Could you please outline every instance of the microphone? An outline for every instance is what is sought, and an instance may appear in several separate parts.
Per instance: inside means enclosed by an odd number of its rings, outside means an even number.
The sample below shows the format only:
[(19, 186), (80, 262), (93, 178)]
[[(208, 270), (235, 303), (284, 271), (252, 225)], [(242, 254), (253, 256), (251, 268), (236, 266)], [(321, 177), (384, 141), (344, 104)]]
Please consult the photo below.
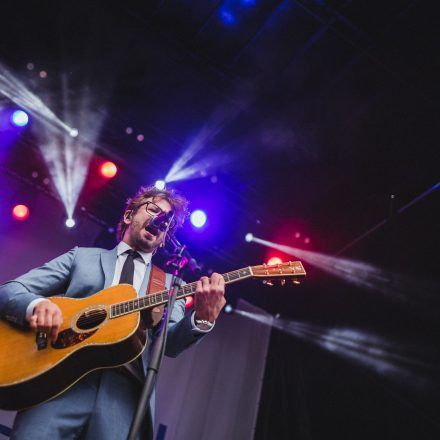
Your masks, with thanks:
[(158, 215), (151, 220), (146, 229), (151, 233), (155, 235), (160, 231), (166, 231), (174, 216), (174, 213), (175, 212), (171, 211), (167, 213), (163, 212)]

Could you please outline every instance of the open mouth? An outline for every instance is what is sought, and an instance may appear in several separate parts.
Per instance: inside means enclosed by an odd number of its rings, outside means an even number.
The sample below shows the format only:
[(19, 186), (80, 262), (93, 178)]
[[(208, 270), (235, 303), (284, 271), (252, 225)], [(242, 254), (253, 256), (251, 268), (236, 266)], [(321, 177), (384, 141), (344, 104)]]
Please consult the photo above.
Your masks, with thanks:
[(147, 225), (144, 229), (151, 235), (156, 238), (159, 233), (159, 230), (158, 230), (151, 225)]

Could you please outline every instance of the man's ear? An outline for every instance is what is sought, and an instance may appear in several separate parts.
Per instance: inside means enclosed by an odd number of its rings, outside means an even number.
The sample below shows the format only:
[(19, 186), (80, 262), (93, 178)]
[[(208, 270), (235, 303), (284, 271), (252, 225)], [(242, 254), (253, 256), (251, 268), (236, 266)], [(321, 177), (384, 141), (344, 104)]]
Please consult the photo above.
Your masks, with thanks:
[(132, 210), (126, 210), (124, 214), (124, 220), (123, 218), (124, 223), (128, 225), (129, 223), (130, 225), (132, 217), (133, 213)]

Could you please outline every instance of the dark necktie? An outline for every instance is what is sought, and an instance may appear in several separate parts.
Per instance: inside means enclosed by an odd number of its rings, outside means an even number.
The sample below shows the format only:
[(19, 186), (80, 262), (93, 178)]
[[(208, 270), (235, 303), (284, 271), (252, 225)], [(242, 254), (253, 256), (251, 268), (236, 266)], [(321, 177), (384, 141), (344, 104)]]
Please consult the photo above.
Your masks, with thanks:
[(120, 284), (124, 283), (133, 285), (134, 271), (134, 260), (138, 257), (140, 257), (140, 254), (136, 251), (130, 249), (130, 250), (126, 252), (127, 256), (122, 269), (121, 274), (119, 281), (119, 285)]
[[(134, 271), (134, 260), (141, 255), (136, 251), (131, 249), (126, 252), (127, 256), (122, 269), (119, 281), (119, 284), (125, 283), (133, 285)], [(144, 376), (142, 364), (142, 360), (141, 356), (135, 360), (128, 364), (125, 364), (123, 368), (129, 371), (132, 375), (143, 383), (144, 379)]]

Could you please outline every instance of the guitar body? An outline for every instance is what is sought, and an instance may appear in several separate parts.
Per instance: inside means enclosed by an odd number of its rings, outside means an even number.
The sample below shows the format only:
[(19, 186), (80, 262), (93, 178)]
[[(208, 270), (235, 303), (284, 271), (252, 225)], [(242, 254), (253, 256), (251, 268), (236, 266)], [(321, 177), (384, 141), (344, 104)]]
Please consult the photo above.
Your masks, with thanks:
[(38, 349), (36, 334), (30, 330), (24, 330), (0, 320), (1, 348), (0, 346), (0, 408), (8, 410), (24, 409), (55, 397), (71, 386), (87, 373), (99, 368), (113, 367), (130, 362), (141, 354), (147, 343), (147, 332), (138, 310), (110, 320), (110, 306), (125, 301), (130, 301), (137, 297), (136, 292), (131, 285), (121, 284), (103, 290), (87, 298), (75, 299), (64, 297), (49, 298), (60, 307), (63, 315), (63, 321), (57, 341), (53, 343), (40, 336)]
[[(147, 343), (147, 329), (159, 322), (162, 317), (163, 307), (168, 301), (169, 294), (168, 290), (158, 291), (163, 286), (160, 281), (148, 291), (152, 293), (138, 298), (135, 290), (131, 285), (121, 284), (103, 290), (87, 298), (77, 299), (62, 297), (49, 298), (60, 307), (63, 317), (63, 323), (56, 341), (52, 343), (40, 332), (36, 334), (0, 320), (0, 408), (8, 410), (17, 410), (26, 408), (48, 400), (60, 394), (88, 373), (96, 369), (117, 367), (130, 362), (137, 358), (145, 348)], [(269, 286), (279, 279), (284, 286), (286, 279), (292, 279), (294, 284), (299, 284), (299, 278), (307, 275), (300, 261), (271, 265), (251, 266), (223, 274), (226, 284), (253, 277), (263, 279)], [(196, 292), (197, 281), (183, 286), (176, 294), (177, 299), (181, 299)]]

